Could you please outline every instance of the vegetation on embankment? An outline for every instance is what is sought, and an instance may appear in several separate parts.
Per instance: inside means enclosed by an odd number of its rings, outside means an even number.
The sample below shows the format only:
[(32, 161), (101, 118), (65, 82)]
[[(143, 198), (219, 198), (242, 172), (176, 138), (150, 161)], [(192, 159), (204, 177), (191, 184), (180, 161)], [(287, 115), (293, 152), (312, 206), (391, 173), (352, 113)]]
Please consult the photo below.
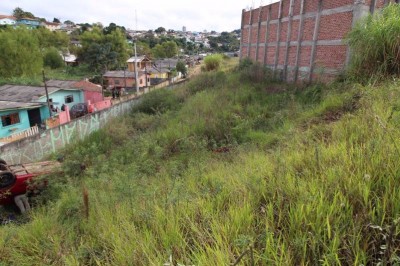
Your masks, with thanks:
[(363, 82), (378, 79), (385, 79), (398, 76), (400, 73), (400, 25), (399, 21), (400, 17), (400, 5), (393, 3), (378, 12), (367, 16), (358, 23), (352, 31), (348, 34), (347, 39), (352, 51), (351, 67), (349, 73), (351, 77), (355, 80)]
[[(161, 265), (169, 260), (186, 265), (229, 265), (247, 250), (240, 263), (250, 266), (252, 257), (256, 265), (354, 265), (398, 262), (399, 232), (397, 225), (400, 209), (399, 175), (400, 137), (400, 83), (392, 82), (372, 87), (342, 83), (328, 86), (316, 85), (304, 88), (269, 82), (267, 73), (260, 67), (244, 61), (236, 70), (204, 73), (176, 90), (161, 90), (149, 93), (130, 115), (119, 118), (78, 144), (65, 149), (64, 176), (52, 177), (49, 188), (39, 198), (28, 223), (20, 225), (11, 224), (0, 227), (0, 257), (3, 265)], [(88, 190), (89, 205), (83, 203), (83, 188)]]

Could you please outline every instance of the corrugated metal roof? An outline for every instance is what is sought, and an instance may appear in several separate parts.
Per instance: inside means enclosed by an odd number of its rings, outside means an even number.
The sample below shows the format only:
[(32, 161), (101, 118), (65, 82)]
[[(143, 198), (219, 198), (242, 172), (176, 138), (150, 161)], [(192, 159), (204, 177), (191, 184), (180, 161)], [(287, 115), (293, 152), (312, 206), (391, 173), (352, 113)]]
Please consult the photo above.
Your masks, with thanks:
[[(2, 85), (4, 86), (0, 86), (0, 100), (20, 102), (34, 102), (45, 95), (45, 88), (43, 87), (30, 86), (14, 85)], [(61, 89), (59, 88), (48, 86), (48, 90), (49, 94), (59, 90)]]
[[(102, 76), (106, 77), (115, 78), (125, 78), (123, 77), (130, 78), (135, 78), (135, 72), (127, 71), (126, 70), (124, 74), (124, 71), (108, 71)], [(144, 74), (146, 73), (142, 71), (138, 71), (138, 74), (139, 76)]]
[(150, 61), (149, 58), (148, 58), (145, 56), (137, 56), (137, 58), (133, 57), (129, 58), (127, 61), (128, 63), (139, 62), (144, 61), (142, 60)]
[(78, 81), (70, 80), (49, 80), (47, 81), (46, 82), (47, 86), (55, 87), (60, 88), (72, 88), (72, 86)]
[(0, 110), (3, 111), (7, 110), (24, 109), (30, 109), (37, 108), (41, 106), (47, 104), (45, 103), (26, 103), (10, 101), (4, 101), (0, 100)]
[(101, 92), (101, 86), (93, 83), (86, 80), (76, 81), (66, 80), (68, 81), (62, 80), (50, 80), (45, 83), (49, 86), (61, 88), (66, 89), (78, 89), (86, 91), (96, 91)]

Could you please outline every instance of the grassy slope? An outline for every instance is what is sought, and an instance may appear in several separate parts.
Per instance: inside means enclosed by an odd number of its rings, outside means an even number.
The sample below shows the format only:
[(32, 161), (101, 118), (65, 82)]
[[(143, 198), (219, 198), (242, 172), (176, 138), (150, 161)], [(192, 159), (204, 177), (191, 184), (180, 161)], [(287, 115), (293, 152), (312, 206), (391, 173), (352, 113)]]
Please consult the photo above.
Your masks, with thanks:
[[(136, 112), (112, 122), (106, 129), (93, 134), (82, 143), (66, 151), (65, 177), (55, 177), (52, 187), (53, 194), (45, 193), (39, 199), (48, 203), (35, 209), (30, 222), (21, 226), (9, 225), (0, 227), (0, 265), (79, 265), (162, 265), (171, 256), (178, 263), (201, 265), (228, 265), (252, 245), (256, 265), (369, 264), (396, 258), (398, 243), (397, 219), (400, 209), (400, 192), (397, 188), (400, 169), (398, 162), (399, 152), (400, 91), (397, 83), (390, 83), (377, 87), (363, 87), (347, 84), (338, 84), (330, 87), (314, 86), (304, 90), (287, 89), (280, 93), (268, 93), (284, 86), (277, 84), (247, 82), (245, 77), (238, 72), (228, 73), (219, 72), (201, 76), (175, 91), (161, 91), (148, 95), (140, 109), (151, 114)], [(82, 186), (89, 190), (89, 218), (85, 219), (82, 198)], [(245, 255), (242, 261), (243, 265), (250, 265), (250, 255)], [(79, 170), (81, 162), (88, 167), (82, 174)], [(212, 152), (223, 146), (230, 152)]]

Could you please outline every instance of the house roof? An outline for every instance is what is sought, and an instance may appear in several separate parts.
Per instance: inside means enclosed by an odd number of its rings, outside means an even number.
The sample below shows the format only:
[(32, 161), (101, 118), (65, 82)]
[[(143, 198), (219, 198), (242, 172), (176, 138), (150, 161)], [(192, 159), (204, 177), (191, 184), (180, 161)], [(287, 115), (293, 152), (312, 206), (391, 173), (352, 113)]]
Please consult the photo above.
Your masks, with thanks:
[[(108, 71), (102, 76), (109, 78), (135, 78), (135, 72), (127, 71)], [(146, 74), (142, 71), (138, 71), (138, 76)]]
[[(45, 88), (43, 87), (30, 86), (12, 85), (2, 85), (4, 86), (0, 86), (0, 100), (6, 101), (25, 102), (33, 102), (37, 100), (45, 95)], [(49, 86), (48, 89), (49, 94), (59, 90), (61, 89), (59, 88)]]
[(144, 61), (150, 61), (150, 59), (145, 56), (137, 56), (137, 58), (133, 57), (129, 58), (127, 61), (127, 63), (134, 63), (134, 62), (138, 63)]
[(86, 91), (100, 92), (102, 91), (102, 87), (101, 86), (85, 80), (81, 80), (83, 81), (76, 82), (73, 86), (73, 88), (78, 88), (83, 90)]
[(45, 25), (54, 26), (60, 26), (61, 24), (60, 23), (52, 22), (46, 22), (48, 21), (44, 22)]
[(16, 18), (12, 16), (6, 15), (0, 15), (0, 19), (7, 19), (16, 20)]
[(37, 108), (47, 103), (27, 103), (10, 101), (6, 101), (0, 100), (0, 110), (3, 111), (7, 110), (24, 109), (30, 109)]
[(93, 83), (86, 80), (78, 81), (66, 80), (50, 80), (45, 83), (49, 86), (66, 89), (78, 89), (86, 91), (94, 91), (101, 92), (101, 86)]

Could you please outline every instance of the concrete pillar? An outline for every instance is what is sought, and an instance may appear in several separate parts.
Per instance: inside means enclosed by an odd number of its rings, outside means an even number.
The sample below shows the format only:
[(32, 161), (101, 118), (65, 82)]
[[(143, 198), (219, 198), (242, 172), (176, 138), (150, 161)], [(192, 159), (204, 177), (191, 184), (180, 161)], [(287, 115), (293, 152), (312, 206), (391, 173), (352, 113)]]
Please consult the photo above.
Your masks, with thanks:
[(320, 25), (320, 21), (322, 9), (323, 0), (319, 0), (318, 5), (318, 9), (317, 14), (315, 20), (315, 24), (313, 38), (313, 42), (311, 50), (310, 66), (308, 82), (309, 81), (311, 84), (312, 80), (312, 75), (314, 71), (315, 59), (316, 52), (317, 46), (319, 29)]
[(286, 45), (285, 55), (284, 66), (284, 80), (287, 81), (288, 77), (287, 73), (288, 69), (288, 63), (289, 49), (291, 40), (292, 24), (293, 16), (294, 0), (290, 0), (289, 13), (288, 28), (287, 32)]
[[(363, 0), (355, 0), (353, 7), (353, 14), (352, 27), (354, 28), (358, 21), (369, 14), (371, 9), (371, 6), (366, 5), (365, 1)], [(351, 56), (351, 50), (349, 46), (347, 49), (346, 64), (346, 66), (348, 66), (350, 62)], [(376, 1), (371, 1), (374, 2)], [(375, 8), (375, 3), (374, 6)]]
[(271, 9), (271, 5), (269, 5), (268, 8), (268, 15), (266, 25), (266, 30), (264, 44), (265, 45), (264, 50), (264, 65), (266, 65), (268, 64), (267, 59), (268, 53), (267, 55), (268, 47), (268, 43), (270, 27)]
[(274, 71), (276, 72), (278, 64), (279, 57), (280, 41), (281, 24), (282, 10), (282, 4), (283, 0), (280, 0), (279, 9), (278, 19), (277, 32), (276, 50), (275, 53), (274, 67)]
[(296, 56), (295, 69), (294, 78), (294, 82), (297, 82), (298, 76), (299, 62), (301, 54), (301, 45), (303, 36), (304, 26), (304, 0), (301, 0), (301, 4), (300, 13), (301, 17), (300, 18), (299, 28), (297, 42)]

